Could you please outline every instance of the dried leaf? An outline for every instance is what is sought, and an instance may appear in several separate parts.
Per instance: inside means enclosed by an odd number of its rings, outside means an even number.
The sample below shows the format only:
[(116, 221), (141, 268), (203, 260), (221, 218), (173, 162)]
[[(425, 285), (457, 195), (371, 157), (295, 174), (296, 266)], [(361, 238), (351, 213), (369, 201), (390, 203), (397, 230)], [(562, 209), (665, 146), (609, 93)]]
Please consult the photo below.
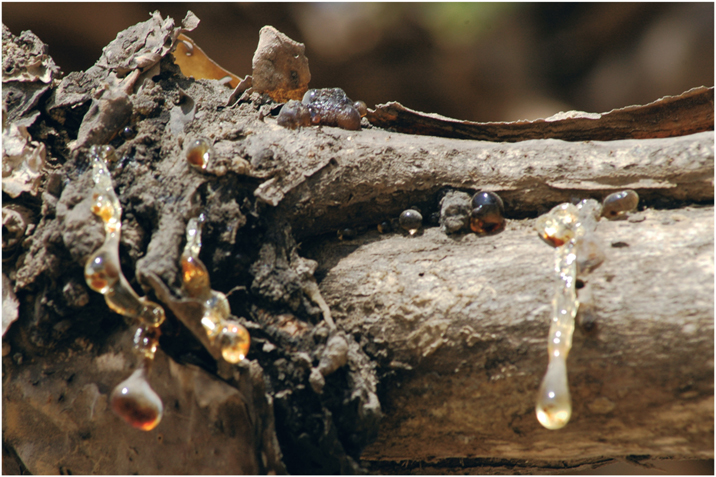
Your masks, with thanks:
[(45, 145), (32, 140), (26, 126), (13, 123), (3, 130), (2, 145), (2, 190), (14, 199), (24, 192), (29, 192), (33, 195), (37, 194), (42, 169), (45, 163)]
[(121, 78), (136, 69), (147, 70), (154, 66), (163, 57), (172, 50), (179, 34), (183, 31), (191, 30), (198, 24), (198, 20), (193, 13), (188, 12), (181, 27), (176, 25), (172, 18), (163, 19), (159, 13), (155, 11), (149, 20), (132, 26), (118, 34), (117, 38), (104, 48), (102, 55), (95, 65), (87, 73), (91, 73), (96, 69), (113, 71)]
[(560, 113), (549, 118), (530, 121), (500, 122), (476, 122), (456, 120), (435, 114), (423, 113), (409, 109), (396, 102), (379, 105), (375, 111), (368, 111), (367, 118), (373, 125), (403, 133), (491, 141), (517, 142), (522, 140), (551, 138), (574, 141), (661, 138), (685, 135), (714, 129), (714, 88), (698, 87), (677, 96), (668, 96), (646, 105), (631, 106), (600, 114), (573, 111)]
[(235, 89), (242, 79), (220, 66), (210, 58), (206, 54), (202, 49), (198, 47), (194, 41), (185, 35), (179, 34), (177, 41), (176, 49), (174, 52), (175, 62), (180, 68), (183, 74), (188, 77), (192, 77), (196, 79), (209, 79), (220, 80), (229, 77), (228, 85)]

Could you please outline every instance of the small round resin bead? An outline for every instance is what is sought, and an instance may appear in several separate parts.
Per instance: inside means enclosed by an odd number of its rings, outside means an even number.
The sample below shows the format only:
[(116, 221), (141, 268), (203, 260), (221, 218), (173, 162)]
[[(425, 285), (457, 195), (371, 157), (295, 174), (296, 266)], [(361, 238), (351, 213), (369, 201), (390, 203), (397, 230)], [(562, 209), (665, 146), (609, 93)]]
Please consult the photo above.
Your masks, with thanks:
[(608, 195), (603, 201), (602, 216), (611, 219), (619, 218), (623, 216), (628, 212), (634, 210), (638, 206), (639, 198), (638, 194), (633, 190), (625, 190)]
[(473, 197), (471, 203), (472, 211), (470, 217), (470, 227), (473, 232), (486, 235), (498, 233), (505, 229), (504, 206), (502, 199), (496, 194), (492, 192), (478, 192)]
[(199, 169), (204, 170), (206, 169), (212, 157), (212, 147), (208, 140), (204, 138), (200, 138), (191, 142), (186, 153), (186, 159), (190, 165)]
[(357, 231), (352, 228), (348, 227), (346, 228), (340, 229), (337, 231), (337, 235), (339, 240), (351, 240), (357, 237)]
[(160, 423), (163, 413), (163, 405), (160, 398), (147, 382), (145, 369), (141, 366), (128, 378), (115, 387), (110, 396), (110, 406), (113, 411), (133, 427), (146, 431), (154, 429)]
[(423, 216), (416, 210), (412, 209), (408, 209), (403, 211), (400, 215), (399, 220), (399, 225), (411, 235), (413, 235), (419, 230), (422, 225)]
[(133, 127), (128, 125), (129, 126), (125, 126), (120, 132), (119, 135), (122, 139), (126, 140), (130, 139), (135, 136), (135, 131)]
[(248, 331), (239, 323), (232, 320), (225, 321), (218, 338), (219, 344), (221, 348), (223, 358), (228, 362), (234, 364), (244, 359), (248, 352), (250, 347), (250, 337)]
[(392, 232), (393, 228), (390, 221), (384, 221), (377, 225), (377, 228), (379, 232), (379, 233), (383, 234)]

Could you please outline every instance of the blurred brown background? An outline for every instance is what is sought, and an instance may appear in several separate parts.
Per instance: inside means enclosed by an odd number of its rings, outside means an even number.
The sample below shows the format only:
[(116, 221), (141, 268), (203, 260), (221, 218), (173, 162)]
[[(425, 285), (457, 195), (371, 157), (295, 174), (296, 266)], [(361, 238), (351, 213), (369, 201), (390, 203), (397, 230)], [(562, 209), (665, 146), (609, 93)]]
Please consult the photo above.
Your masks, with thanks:
[[(155, 10), (178, 21), (191, 9), (202, 21), (190, 35), (212, 59), (239, 76), (251, 74), (251, 61), (261, 26), (272, 25), (295, 40), (305, 43), (312, 74), (311, 87), (342, 87), (352, 99), (363, 99), (369, 106), (395, 100), (410, 108), (474, 121), (503, 121), (546, 117), (560, 111), (574, 109), (598, 113), (633, 104), (642, 104), (695, 87), (714, 85), (714, 3), (291, 3), (2, 3), (2, 21), (15, 34), (30, 29), (49, 45), (49, 52), (65, 73), (89, 68), (99, 58), (101, 51), (121, 30), (146, 19)], [(714, 474), (714, 464), (712, 460), (689, 462), (651, 461), (656, 469), (617, 463), (590, 473), (701, 473)]]
[(99, 57), (102, 47), (128, 26), (147, 19), (153, 9), (180, 21), (190, 9), (202, 20), (200, 26), (189, 35), (218, 63), (241, 77), (249, 73), (260, 27), (271, 24), (294, 39), (305, 43), (312, 73), (311, 87), (342, 87), (352, 99), (363, 99), (369, 106), (395, 100), (411, 108), (461, 119), (484, 121), (533, 119), (572, 109), (600, 112), (629, 105), (647, 103), (663, 96), (679, 94), (695, 86), (714, 85), (714, 3), (230, 3), (2, 3), (2, 21), (16, 34), (29, 28), (50, 46), (50, 54), (65, 72), (88, 69)]

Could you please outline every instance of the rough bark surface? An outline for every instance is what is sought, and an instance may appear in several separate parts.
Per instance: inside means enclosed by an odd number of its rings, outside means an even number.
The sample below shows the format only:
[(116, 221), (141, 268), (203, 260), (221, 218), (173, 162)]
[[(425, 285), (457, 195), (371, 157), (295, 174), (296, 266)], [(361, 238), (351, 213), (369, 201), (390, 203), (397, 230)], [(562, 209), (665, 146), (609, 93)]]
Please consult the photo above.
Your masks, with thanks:
[[(663, 139), (571, 143), (550, 139), (507, 144), (399, 134), (365, 124), (360, 132), (322, 126), (288, 130), (275, 124), (279, 106), (263, 95), (247, 92), (229, 106), (231, 90), (215, 81), (186, 79), (174, 64), (164, 41), (155, 44), (164, 54), (125, 47), (127, 42), (145, 46), (146, 37), (176, 38), (181, 29), (155, 15), (145, 26), (129, 29), (106, 49), (101, 64), (45, 85), (14, 82), (2, 92), (7, 115), (47, 148), (39, 193), (2, 199), (28, 211), (7, 243), (3, 208), (3, 288), (8, 280), (17, 299), (3, 291), (3, 309), (19, 311), (3, 337), (3, 469), (45, 473), (358, 473), (360, 462), (377, 472), (402, 470), (402, 461), (420, 461), (436, 468), (496, 472), (512, 468), (537, 471), (603, 463), (632, 454), (685, 458), (713, 458), (713, 132)], [(585, 281), (593, 296), (592, 333), (577, 333), (569, 365), (575, 411), (572, 423), (559, 432), (541, 430), (533, 415), (534, 394), (544, 369), (552, 251), (531, 230), (531, 220), (555, 204), (576, 197), (597, 197), (626, 187), (637, 189), (647, 207), (627, 221), (600, 223), (598, 230), (608, 252), (607, 262)], [(105, 239), (101, 221), (90, 212), (92, 181), (85, 147), (99, 134), (115, 146), (119, 160), (111, 166), (114, 185), (124, 210), (120, 251), (123, 272), (137, 292), (164, 303), (168, 316), (149, 380), (166, 406), (161, 425), (147, 434), (130, 428), (107, 409), (108, 394), (137, 364), (130, 340), (133, 330), (84, 284), (84, 261)], [(448, 236), (431, 226), (415, 237), (362, 233), (354, 240), (338, 241), (336, 229), (370, 226), (395, 217), (407, 206), (418, 205), (429, 218), (445, 188), (498, 191), (505, 201), (509, 220), (506, 232), (485, 239), (472, 234)], [(201, 257), (210, 272), (213, 288), (227, 294), (233, 312), (253, 335), (247, 362), (232, 367), (220, 359), (197, 323), (201, 310), (181, 293), (179, 263), (187, 220), (203, 211), (207, 216)], [(205, 171), (194, 170), (185, 160), (186, 145), (199, 136), (213, 140), (213, 160)], [(113, 110), (128, 119), (131, 130), (125, 133)], [(104, 63), (122, 57), (121, 68)], [(195, 17), (187, 16), (185, 28), (195, 26)]]
[(369, 234), (349, 242), (324, 245), (309, 255), (323, 264), (316, 273), (325, 275), (321, 287), (339, 325), (364, 338), (370, 353), (384, 365), (382, 404), (386, 413), (378, 440), (366, 449), (362, 457), (376, 465), (382, 461), (432, 463), (434, 469), (454, 467), (450, 460), (463, 457), (488, 466), (491, 459), (524, 461), (550, 469), (600, 461), (603, 457), (629, 454), (684, 458), (711, 458), (713, 450), (713, 207), (644, 211), (625, 221), (600, 223), (596, 232), (608, 251), (605, 263), (584, 280), (592, 295), (590, 314), (579, 317), (588, 322), (577, 330), (568, 365), (574, 410), (570, 423), (560, 431), (547, 431), (536, 421), (534, 410), (537, 389), (547, 367), (546, 344), (553, 290), (553, 249), (537, 238), (530, 220), (510, 221), (506, 231), (496, 236), (480, 238), (474, 235), (446, 236), (436, 228), (427, 229), (421, 237)]

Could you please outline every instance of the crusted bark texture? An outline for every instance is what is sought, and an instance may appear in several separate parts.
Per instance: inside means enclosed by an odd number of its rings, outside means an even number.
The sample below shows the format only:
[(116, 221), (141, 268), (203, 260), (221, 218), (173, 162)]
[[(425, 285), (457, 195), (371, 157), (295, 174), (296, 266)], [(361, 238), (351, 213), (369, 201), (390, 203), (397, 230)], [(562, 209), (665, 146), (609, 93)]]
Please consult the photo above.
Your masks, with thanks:
[[(96, 67), (45, 83), (15, 81), (2, 85), (6, 115), (47, 148), (39, 191), (3, 201), (29, 211), (12, 222), (12, 241), (3, 239), (3, 470), (37, 473), (302, 473), (409, 472), (424, 466), (439, 472), (552, 472), (599, 465), (621, 458), (713, 458), (713, 229), (714, 132), (662, 139), (571, 142), (545, 138), (508, 144), (401, 134), (364, 123), (360, 132), (320, 126), (288, 130), (275, 124), (280, 104), (249, 90), (237, 100), (219, 81), (186, 79), (173, 62), (166, 43), (197, 24), (189, 15), (181, 27), (155, 16), (109, 45)], [(575, 198), (597, 197), (629, 187), (642, 196), (641, 210), (626, 220), (600, 223), (597, 230), (608, 257), (603, 265), (585, 279), (579, 298), (585, 302), (568, 364), (574, 410), (572, 421), (560, 431), (543, 430), (534, 417), (535, 393), (546, 367), (546, 339), (553, 282), (553, 250), (538, 239), (532, 228), (533, 219), (554, 205)], [(149, 380), (166, 407), (162, 423), (150, 433), (132, 429), (107, 408), (108, 393), (137, 366), (130, 339), (135, 327), (109, 311), (103, 297), (85, 287), (84, 261), (105, 239), (101, 221), (90, 212), (92, 180), (86, 149), (98, 135), (116, 147), (118, 161), (109, 167), (124, 211), (120, 251), (123, 272), (137, 292), (163, 304), (168, 315)], [(207, 215), (201, 257), (210, 272), (212, 288), (227, 293), (233, 314), (251, 331), (252, 344), (246, 361), (231, 367), (217, 355), (197, 322), (202, 310), (181, 293), (179, 262), (187, 220), (202, 211)], [(446, 189), (496, 191), (504, 198), (508, 223), (505, 232), (486, 238), (467, 233), (447, 235), (429, 221)], [(427, 226), (415, 236), (375, 232), (375, 225), (414, 205), (421, 208)], [(200, 135), (213, 141), (213, 159), (205, 172), (191, 168), (184, 157), (187, 145)], [(357, 238), (338, 240), (335, 230), (357, 229)], [(129, 41), (158, 49), (126, 48)], [(111, 55), (112, 48), (141, 56)]]

